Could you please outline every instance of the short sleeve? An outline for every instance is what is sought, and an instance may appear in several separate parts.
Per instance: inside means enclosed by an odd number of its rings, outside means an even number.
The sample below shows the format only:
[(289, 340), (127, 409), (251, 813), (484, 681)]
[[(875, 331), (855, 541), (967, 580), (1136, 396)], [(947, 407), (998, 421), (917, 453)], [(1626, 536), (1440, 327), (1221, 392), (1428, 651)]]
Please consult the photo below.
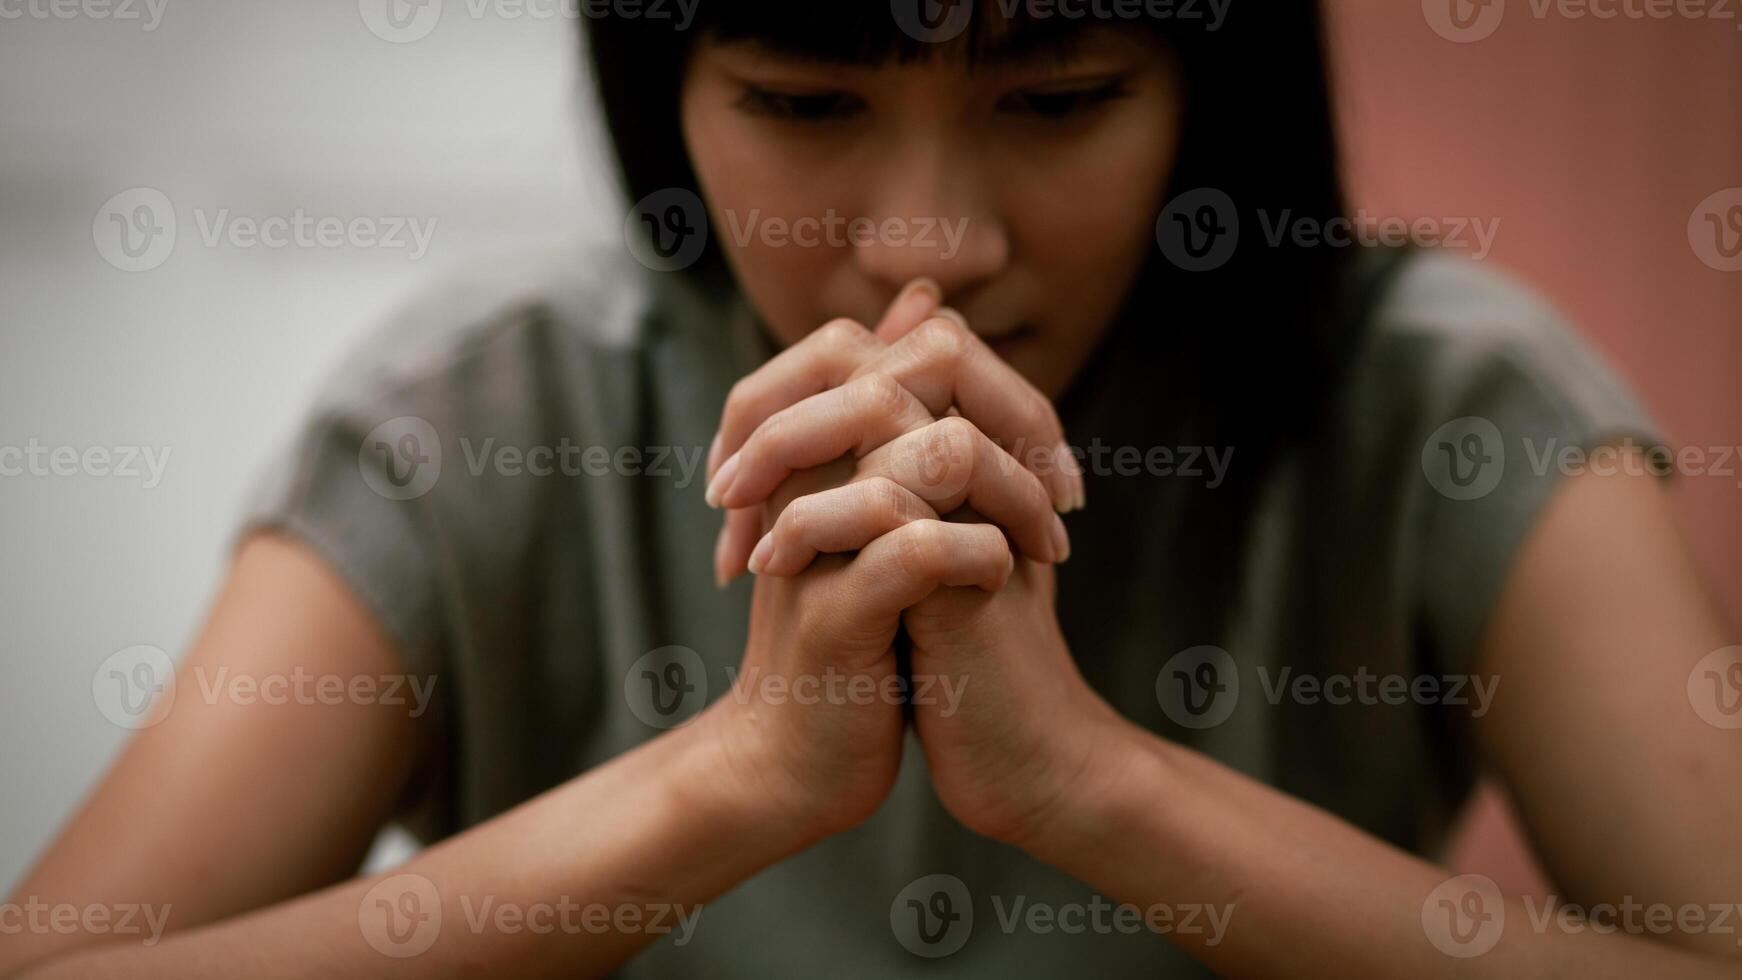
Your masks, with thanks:
[(326, 405), (314, 412), (266, 469), (259, 474), (244, 506), (236, 542), (255, 531), (269, 530), (287, 534), (314, 550), (350, 587), (375, 616), (413, 675), (442, 674), (441, 604), (439, 600), (436, 556), (432, 554), (434, 520), (425, 497), (433, 474), (439, 470), (441, 445), (428, 421), (384, 399), (371, 406)]
[(1624, 465), (1623, 451), (1636, 448), (1633, 464), (1642, 473), (1667, 475), (1668, 448), (1658, 426), (1617, 373), (1566, 321), (1534, 297), (1493, 274), (1437, 257), (1413, 285), (1404, 310), (1395, 309), (1414, 356), (1408, 376), (1418, 387), (1413, 442), (1419, 454), (1409, 532), (1418, 621), (1438, 670), (1453, 674), (1472, 674), (1484, 631), (1524, 541), (1565, 479), (1584, 471), (1606, 472)]

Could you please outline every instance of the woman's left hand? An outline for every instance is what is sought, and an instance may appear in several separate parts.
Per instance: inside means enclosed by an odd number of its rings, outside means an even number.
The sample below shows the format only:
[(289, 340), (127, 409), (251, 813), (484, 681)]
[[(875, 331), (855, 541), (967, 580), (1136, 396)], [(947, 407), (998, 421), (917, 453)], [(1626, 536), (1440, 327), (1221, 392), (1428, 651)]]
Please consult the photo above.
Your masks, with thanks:
[(963, 824), (974, 831), (1041, 855), (1058, 852), (1072, 831), (1077, 806), (1109, 786), (1133, 729), (1082, 677), (1060, 630), (1055, 611), (1055, 571), (1052, 565), (1019, 558), (1006, 587), (993, 594), (976, 589), (942, 588), (906, 611), (902, 619), (911, 642), (915, 722), (940, 801)]

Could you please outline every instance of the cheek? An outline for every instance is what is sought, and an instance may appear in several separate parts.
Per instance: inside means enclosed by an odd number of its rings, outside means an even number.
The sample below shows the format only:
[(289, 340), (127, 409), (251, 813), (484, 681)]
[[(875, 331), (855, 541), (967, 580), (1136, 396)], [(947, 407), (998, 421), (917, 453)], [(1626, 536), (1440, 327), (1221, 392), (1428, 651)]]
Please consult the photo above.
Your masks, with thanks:
[(686, 116), (686, 131), (692, 162), (709, 211), (709, 230), (747, 298), (782, 344), (793, 344), (818, 326), (816, 310), (823, 308), (827, 285), (841, 250), (815, 244), (800, 244), (811, 225), (832, 211), (846, 214), (841, 201), (817, 189), (829, 184), (792, 171), (792, 154), (733, 125), (733, 121), (700, 113)]
[(1017, 217), (1011, 228), (1024, 254), (1032, 257), (1035, 273), (1055, 285), (1068, 282), (1097, 291), (1124, 292), (1130, 274), (1142, 265), (1153, 245), (1153, 228), (1173, 158), (1173, 143), (1162, 131), (1137, 137), (1127, 135), (1074, 148), (1067, 157), (1050, 159), (1044, 175), (1023, 180), (1016, 199), (1007, 202), (1006, 213)]

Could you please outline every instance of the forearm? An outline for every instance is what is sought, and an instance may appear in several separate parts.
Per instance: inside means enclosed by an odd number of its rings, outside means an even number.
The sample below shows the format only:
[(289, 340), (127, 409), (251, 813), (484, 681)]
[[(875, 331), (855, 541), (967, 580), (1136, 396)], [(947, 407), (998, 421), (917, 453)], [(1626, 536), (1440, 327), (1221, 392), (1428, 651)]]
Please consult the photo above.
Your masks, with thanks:
[[(1514, 897), (1506, 900), (1498, 942), (1480, 956), (1451, 956), (1431, 942), (1422, 909), (1451, 873), (1372, 838), (1343, 821), (1183, 748), (1133, 729), (1117, 766), (1109, 766), (1096, 801), (1064, 808), (1031, 850), (1039, 857), (1169, 926), (1163, 931), (1219, 974), (1234, 976), (1470, 976), (1474, 975), (1733, 976), (1737, 960), (1714, 959), (1648, 936), (1565, 928)], [(1218, 931), (1200, 927), (1219, 918), (1226, 927)]]
[(703, 923), (697, 917), (704, 903), (801, 847), (804, 840), (727, 788), (707, 717), (660, 737), (376, 877), (351, 881), (243, 916), (167, 936), (157, 945), (115, 944), (88, 949), (44, 965), (29, 977), (154, 976), (455, 976), (482, 972), (513, 976), (598, 975), (612, 970), (649, 943), (674, 934), (680, 942)]

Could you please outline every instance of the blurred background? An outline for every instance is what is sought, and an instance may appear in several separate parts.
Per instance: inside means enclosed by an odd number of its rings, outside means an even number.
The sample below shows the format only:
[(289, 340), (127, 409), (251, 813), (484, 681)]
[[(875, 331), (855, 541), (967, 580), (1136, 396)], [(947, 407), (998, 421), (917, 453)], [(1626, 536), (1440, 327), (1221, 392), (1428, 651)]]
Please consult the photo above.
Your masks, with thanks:
[[(162, 464), (158, 475), (140, 458), (138, 475), (0, 476), (0, 830), (0, 892), (9, 891), (128, 735), (93, 704), (92, 675), (110, 653), (142, 643), (179, 654), (198, 627), (227, 564), (227, 548), (246, 488), (346, 350), (410, 294), (473, 261), (575, 239), (617, 240), (623, 214), (577, 71), (573, 25), (545, 4), (430, 3), (388, 20), (385, 0), (0, 0), (0, 447), (143, 447)], [(1528, 280), (1566, 310), (1636, 389), (1678, 446), (1742, 446), (1742, 256), (1732, 257), (1706, 215), (1742, 221), (1742, 3), (1709, 0), (1704, 18), (1643, 16), (1643, 5), (1593, 4), (1617, 17), (1573, 16), (1582, 5), (1500, 0), (1328, 0), (1353, 203), (1374, 215), (1497, 222), (1489, 262)], [(1684, 524), (1730, 623), (1742, 624), (1742, 459), (1726, 475), (1682, 476), (1675, 490)], [(1454, 862), (1524, 892), (1541, 881), (1498, 793), (1485, 792), (1473, 807)], [(252, 225), (274, 216), (307, 222), (303, 244), (246, 244)], [(314, 227), (324, 217), (383, 236), (379, 244), (323, 244)], [(406, 845), (388, 840), (372, 860), (389, 863)], [(1454, 1), (1475, 19), (1450, 18)]]

